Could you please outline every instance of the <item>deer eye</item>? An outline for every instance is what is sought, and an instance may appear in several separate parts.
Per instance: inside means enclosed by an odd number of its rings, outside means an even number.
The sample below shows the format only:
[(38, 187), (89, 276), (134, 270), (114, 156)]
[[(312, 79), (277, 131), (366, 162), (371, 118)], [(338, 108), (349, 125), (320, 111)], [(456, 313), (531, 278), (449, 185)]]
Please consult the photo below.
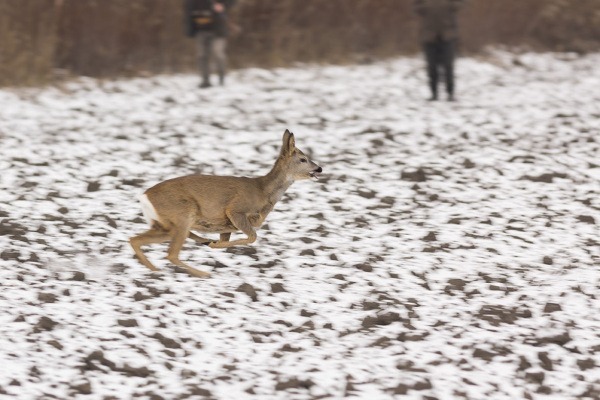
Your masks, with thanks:
[(305, 163), (307, 162), (307, 159), (306, 158), (302, 158), (301, 157), (300, 162)]

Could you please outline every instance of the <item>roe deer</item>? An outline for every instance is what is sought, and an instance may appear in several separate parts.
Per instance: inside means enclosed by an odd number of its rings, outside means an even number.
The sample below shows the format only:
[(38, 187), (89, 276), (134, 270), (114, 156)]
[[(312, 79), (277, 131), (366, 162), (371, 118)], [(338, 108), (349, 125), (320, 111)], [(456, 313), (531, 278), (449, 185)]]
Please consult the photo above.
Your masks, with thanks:
[[(140, 246), (170, 241), (167, 258), (171, 263), (184, 268), (193, 276), (208, 277), (209, 273), (192, 268), (179, 259), (179, 254), (187, 237), (213, 248), (222, 248), (253, 243), (257, 237), (255, 229), (259, 228), (284, 193), (294, 181), (311, 178), (318, 179), (318, 174), (322, 172), (322, 168), (309, 159), (303, 152), (296, 148), (293, 134), (287, 129), (283, 136), (283, 143), (279, 156), (270, 172), (264, 176), (251, 178), (243, 177), (203, 175), (192, 175), (175, 178), (162, 182), (147, 190), (141, 197), (142, 209), (151, 226), (149, 230), (139, 235), (132, 237), (129, 241), (141, 263), (154, 272), (158, 269), (146, 258)], [(221, 236), (217, 242), (195, 235), (191, 230), (207, 233), (217, 233)], [(245, 234), (246, 238), (230, 241), (230, 234), (239, 231)]]

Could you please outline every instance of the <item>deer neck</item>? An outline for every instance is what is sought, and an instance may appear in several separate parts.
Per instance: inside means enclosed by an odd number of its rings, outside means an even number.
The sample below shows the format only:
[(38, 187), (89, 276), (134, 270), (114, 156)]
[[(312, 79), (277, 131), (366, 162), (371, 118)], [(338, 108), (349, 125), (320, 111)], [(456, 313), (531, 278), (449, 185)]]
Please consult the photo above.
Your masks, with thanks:
[(280, 200), (284, 193), (295, 180), (287, 174), (287, 169), (284, 162), (280, 159), (278, 159), (271, 170), (267, 175), (259, 178), (262, 187), (268, 198), (268, 202), (273, 205)]

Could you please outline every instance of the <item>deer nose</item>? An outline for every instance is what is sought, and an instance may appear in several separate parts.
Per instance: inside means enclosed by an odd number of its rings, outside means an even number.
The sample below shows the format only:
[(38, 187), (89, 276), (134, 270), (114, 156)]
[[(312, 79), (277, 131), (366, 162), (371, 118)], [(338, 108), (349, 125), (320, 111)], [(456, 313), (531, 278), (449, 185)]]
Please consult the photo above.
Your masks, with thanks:
[(322, 168), (319, 166), (315, 171), (315, 172), (320, 173), (322, 172)]

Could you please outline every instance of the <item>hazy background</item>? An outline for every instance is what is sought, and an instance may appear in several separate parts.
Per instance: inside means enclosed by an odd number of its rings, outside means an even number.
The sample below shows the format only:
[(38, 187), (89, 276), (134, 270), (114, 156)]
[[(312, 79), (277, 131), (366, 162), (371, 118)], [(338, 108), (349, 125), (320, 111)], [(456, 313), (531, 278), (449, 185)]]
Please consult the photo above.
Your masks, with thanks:
[[(38, 84), (69, 75), (84, 75), (100, 77), (191, 71), (195, 68), (194, 42), (184, 35), (181, 0), (0, 0), (0, 85)], [(322, 62), (351, 62), (364, 61), (374, 57), (386, 57), (417, 52), (416, 21), (409, 0), (240, 0), (233, 16), (243, 30), (240, 35), (231, 38), (229, 52), (232, 67), (257, 66), (281, 66), (297, 61)], [(587, 52), (600, 50), (600, 0), (470, 0), (461, 15), (462, 53), (475, 53), (492, 44), (538, 50)]]

